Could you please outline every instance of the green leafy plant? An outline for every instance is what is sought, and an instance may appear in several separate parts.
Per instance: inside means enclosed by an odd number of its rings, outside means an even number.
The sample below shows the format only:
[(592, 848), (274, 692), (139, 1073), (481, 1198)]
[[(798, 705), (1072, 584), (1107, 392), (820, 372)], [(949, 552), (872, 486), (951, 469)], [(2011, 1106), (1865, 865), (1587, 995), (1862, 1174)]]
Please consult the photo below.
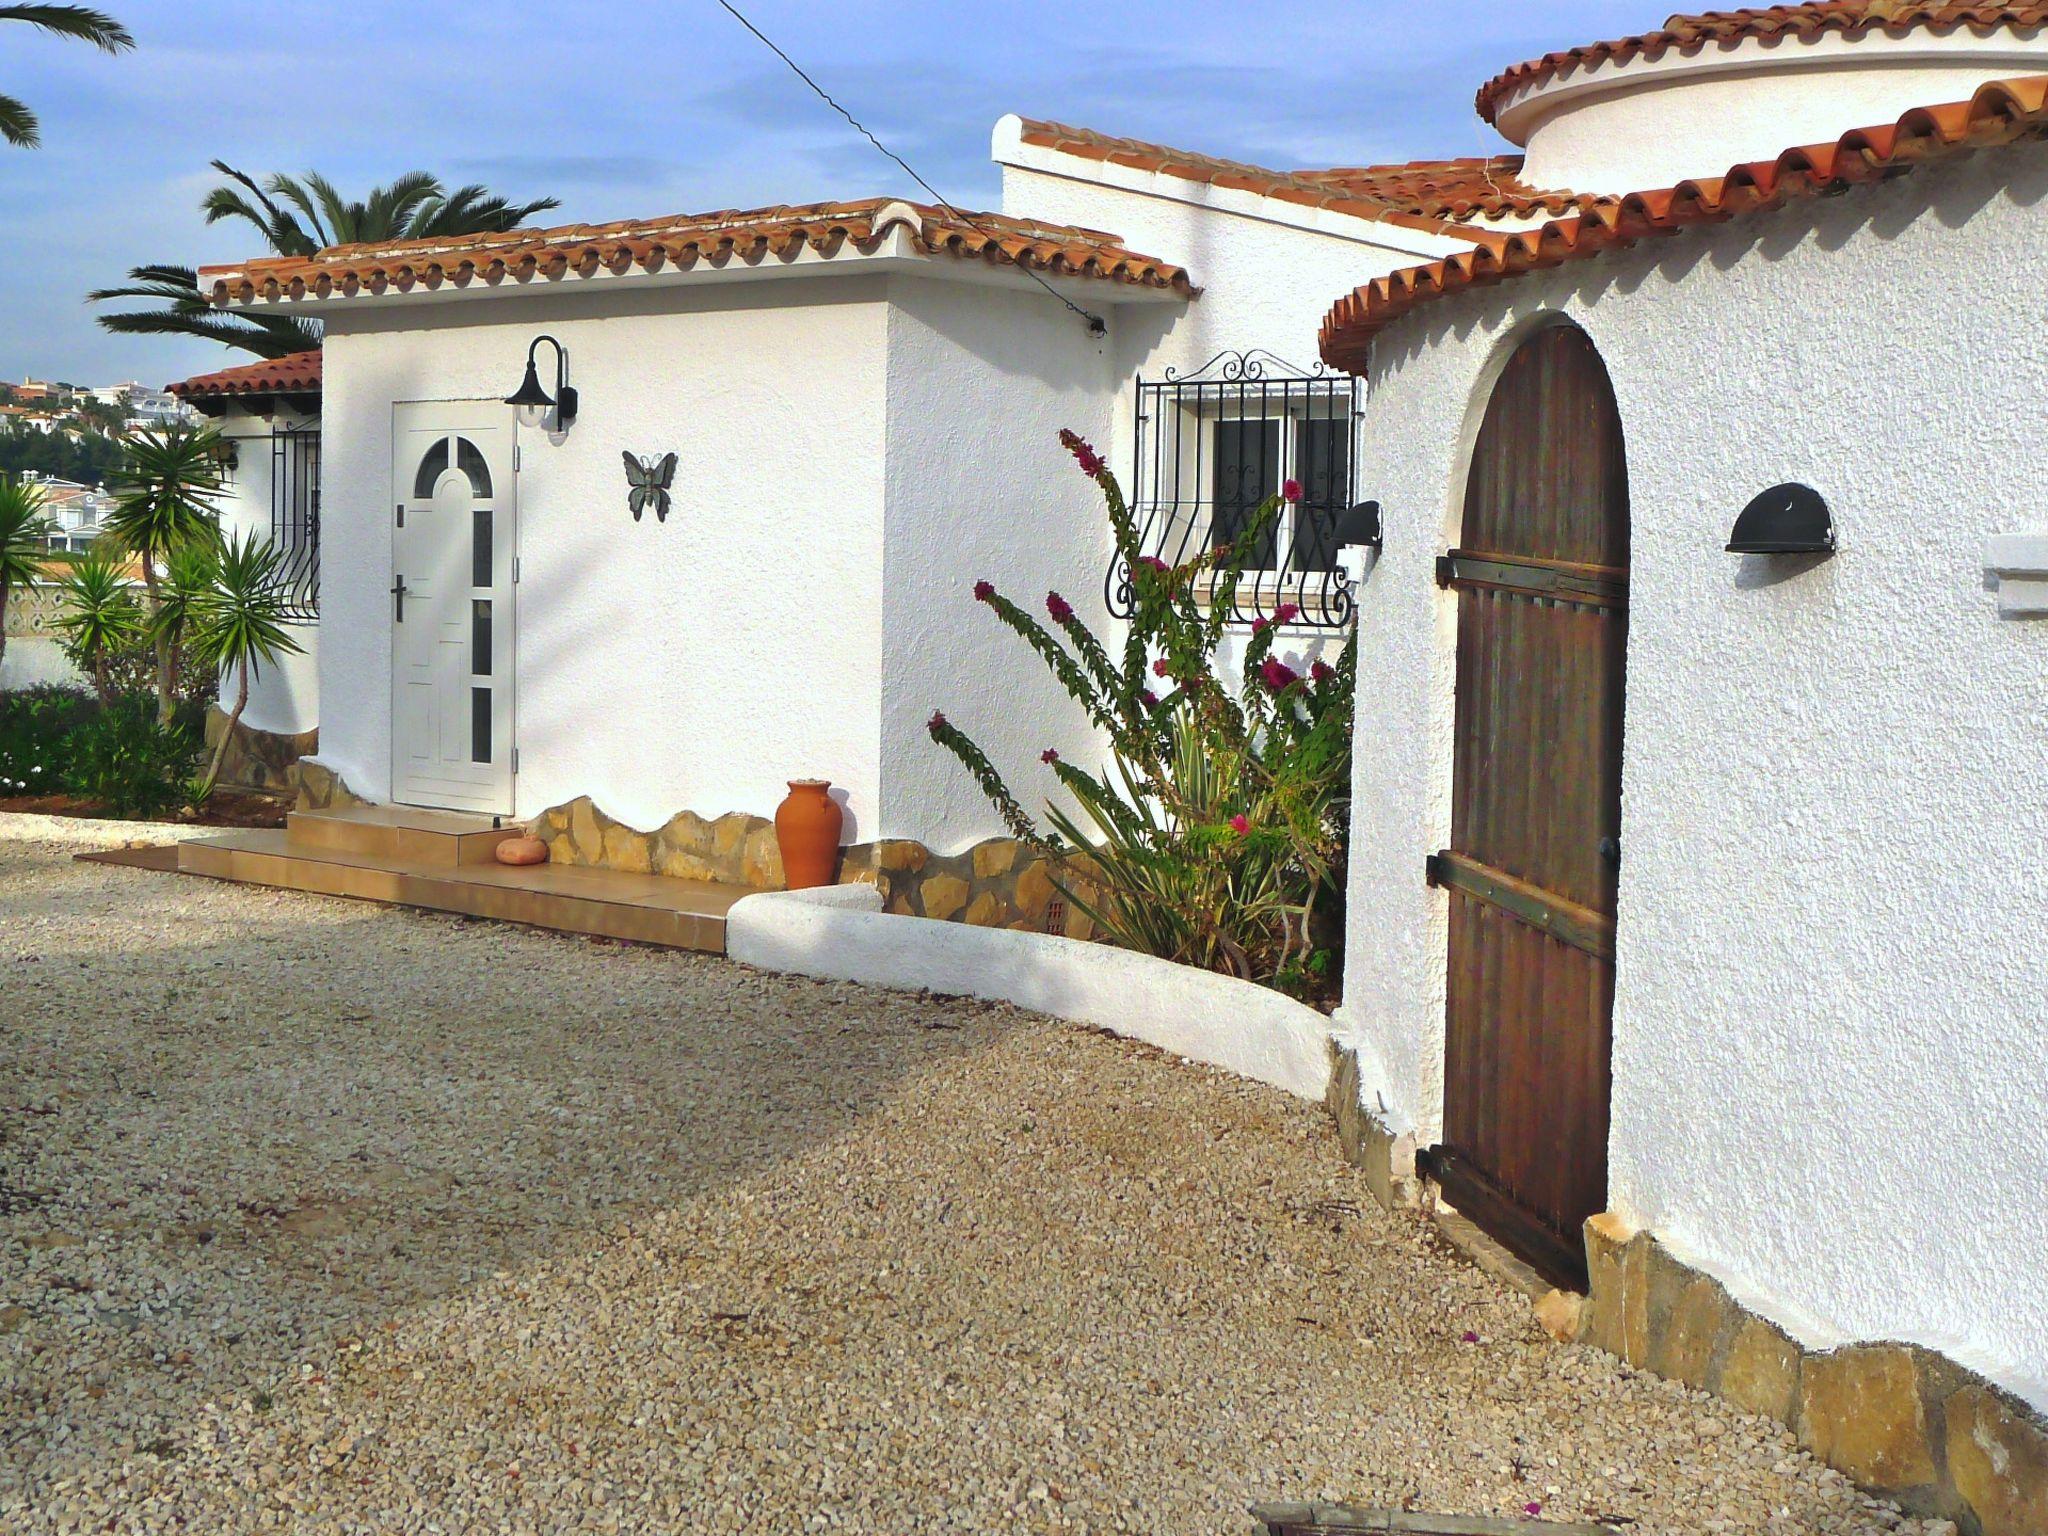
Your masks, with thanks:
[(9, 597), (15, 588), (25, 588), (40, 576), (48, 556), (47, 541), (55, 526), (44, 511), (44, 494), (41, 487), (0, 475), (0, 660), (4, 660), (6, 639), (5, 620)]
[(270, 541), (247, 533), (228, 542), (219, 552), (208, 583), (192, 599), (192, 637), (197, 655), (218, 672), (234, 674), (237, 684), (234, 705), (194, 798), (205, 800), (214, 790), (235, 730), (248, 703), (251, 679), (263, 663), (302, 650), (285, 629), (289, 596), (279, 578), (282, 555)]
[(166, 609), (166, 586), (175, 562), (191, 549), (212, 549), (220, 538), (215, 501), (222, 489), (223, 441), (215, 428), (178, 426), (138, 434), (130, 443), (126, 460), (114, 481), (115, 505), (106, 520), (106, 529), (140, 560), (150, 614), (150, 636), (157, 660), (158, 723), (168, 726), (176, 704), (179, 664), (182, 608)]
[(169, 723), (159, 722), (152, 702), (146, 695), (130, 694), (102, 706), (73, 731), (63, 787), (121, 817), (155, 817), (182, 806), (187, 800), (187, 783), (202, 746), (199, 729), (189, 712), (182, 712)]
[(1049, 806), (1041, 829), (973, 738), (939, 713), (929, 722), (930, 735), (965, 765), (1013, 833), (1056, 861), (1061, 891), (1117, 944), (1311, 997), (1328, 990), (1341, 914), (1356, 656), (1354, 635), (1334, 666), (1318, 660), (1304, 677), (1272, 654), (1279, 627), (1297, 616), (1288, 606), (1254, 628), (1235, 687), (1223, 682), (1216, 663), (1247, 564), (1297, 486), (1259, 506), (1237, 536), (1175, 567), (1145, 555), (1117, 480), (1093, 449), (1069, 432), (1061, 439), (1103, 494), (1118, 552), (1132, 573), (1133, 614), (1118, 652), (1103, 643), (1056, 591), (1045, 598), (1049, 626), (981, 581), (974, 595), (1032, 649), (1108, 740), (1109, 765), (1090, 773), (1049, 748), (1044, 754), (1074, 806)]
[(57, 791), (63, 783), (70, 764), (76, 732), (93, 710), (90, 698), (80, 691), (52, 685), (0, 694), (0, 795), (34, 795)]
[(71, 663), (92, 678), (100, 703), (109, 704), (120, 691), (114, 671), (121, 658), (145, 645), (147, 631), (146, 614), (118, 564), (101, 554), (89, 554), (71, 561), (62, 582), (63, 605), (56, 622), (64, 637), (62, 646)]

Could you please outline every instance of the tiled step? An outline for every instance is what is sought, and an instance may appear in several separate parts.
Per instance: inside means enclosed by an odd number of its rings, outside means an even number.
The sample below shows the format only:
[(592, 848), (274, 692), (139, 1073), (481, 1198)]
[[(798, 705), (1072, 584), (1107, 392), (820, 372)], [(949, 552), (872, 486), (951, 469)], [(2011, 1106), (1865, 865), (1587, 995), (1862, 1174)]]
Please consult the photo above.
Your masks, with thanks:
[[(518, 868), (489, 863), (443, 861), (451, 849), (436, 843), (427, 848), (434, 862), (391, 858), (313, 845), (301, 837), (297, 816), (291, 829), (241, 831), (179, 845), (179, 872), (304, 892), (403, 905), (673, 948), (724, 953), (726, 911), (751, 890), (738, 886), (551, 864)], [(473, 829), (450, 834), (462, 838), (475, 835)]]
[(448, 868), (492, 864), (497, 843), (520, 833), (520, 827), (493, 826), (493, 818), (457, 812), (382, 805), (292, 812), (287, 817), (287, 833), (294, 848), (393, 862)]

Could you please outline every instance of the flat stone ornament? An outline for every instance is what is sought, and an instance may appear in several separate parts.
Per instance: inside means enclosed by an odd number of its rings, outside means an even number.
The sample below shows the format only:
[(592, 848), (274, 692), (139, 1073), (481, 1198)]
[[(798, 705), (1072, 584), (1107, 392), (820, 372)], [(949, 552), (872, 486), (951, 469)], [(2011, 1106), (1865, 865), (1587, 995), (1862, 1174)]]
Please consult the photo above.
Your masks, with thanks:
[(1566, 1524), (1528, 1517), (1459, 1516), (1387, 1509), (1299, 1503), (1254, 1504), (1250, 1512), (1269, 1536), (1615, 1536), (1615, 1527), (1603, 1524)]

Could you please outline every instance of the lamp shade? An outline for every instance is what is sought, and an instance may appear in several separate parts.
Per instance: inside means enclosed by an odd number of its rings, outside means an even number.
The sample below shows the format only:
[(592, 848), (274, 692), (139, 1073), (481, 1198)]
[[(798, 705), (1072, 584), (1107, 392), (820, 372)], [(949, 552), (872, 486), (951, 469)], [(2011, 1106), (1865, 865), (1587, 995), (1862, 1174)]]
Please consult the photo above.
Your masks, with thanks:
[(526, 411), (544, 411), (554, 404), (554, 400), (544, 390), (538, 378), (536, 367), (530, 354), (522, 383), (516, 391), (505, 399), (505, 403)]
[(1832, 554), (1836, 548), (1835, 530), (1827, 503), (1816, 490), (1802, 484), (1785, 484), (1768, 489), (1750, 502), (1737, 519), (1726, 551), (1733, 554)]

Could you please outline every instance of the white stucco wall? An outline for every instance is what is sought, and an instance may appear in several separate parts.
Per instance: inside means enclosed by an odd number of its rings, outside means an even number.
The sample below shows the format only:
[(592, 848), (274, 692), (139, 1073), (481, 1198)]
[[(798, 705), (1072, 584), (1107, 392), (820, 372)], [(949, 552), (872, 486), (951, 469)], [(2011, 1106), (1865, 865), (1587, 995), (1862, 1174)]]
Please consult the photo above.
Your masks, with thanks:
[[(238, 444), (237, 462), (218, 504), (223, 530), (231, 535), (250, 533), (267, 540), (272, 535), (271, 491), (273, 470), (272, 431), (319, 425), (318, 417), (256, 415), (232, 405), (217, 425), (223, 436)], [(302, 648), (258, 669), (251, 681), (250, 698), (242, 722), (255, 730), (297, 735), (319, 725), (319, 625), (295, 624), (287, 627), (287, 635)], [(232, 678), (222, 680), (222, 705), (231, 708), (236, 684)]]
[(1063, 426), (1096, 440), (1105, 436), (1120, 387), (1114, 360), (1116, 338), (1133, 325), (1154, 326), (1154, 310), (1106, 306), (1110, 335), (1091, 338), (1083, 321), (1041, 291), (990, 290), (928, 281), (897, 280), (889, 325), (885, 672), (882, 707), (882, 836), (914, 838), (949, 853), (1005, 830), (965, 768), (929, 739), (925, 722), (939, 708), (978, 740), (1033, 815), (1055, 793), (1058, 780), (1039, 758), (1049, 745), (1087, 765), (1099, 752), (1099, 734), (1023, 642), (972, 596), (982, 578), (1043, 619), (1045, 594), (1058, 590), (1099, 635), (1112, 635), (1103, 596), (1112, 547), (1101, 497), (1057, 440)]
[[(1456, 603), (1433, 585), (1431, 562), (1455, 534), (1464, 448), (1516, 328), (1561, 311), (1587, 329), (1612, 371), (1628, 441), (1634, 528), (1609, 1203), (1678, 1247), (1812, 1344), (1895, 1337), (1940, 1348), (2033, 1400), (2048, 1405), (2048, 1084), (2041, 979), (2048, 971), (2048, 624), (2000, 618), (1982, 566), (1991, 535), (2048, 528), (2024, 490), (2048, 472), (2037, 416), (2048, 380), (2037, 269), (2048, 155), (2029, 145), (1429, 308), (1379, 337), (1366, 439), (1386, 490), (1387, 550), (1364, 595), (1347, 995), (1341, 1026), (1383, 1076), (1365, 1085), (1428, 1142), (1440, 1131), (1446, 899), (1423, 885), (1423, 859), (1447, 838)], [(1835, 510), (1841, 553), (1811, 569), (1722, 552), (1736, 513), (1757, 490), (1794, 478), (1819, 487)]]
[(1787, 148), (1833, 142), (1851, 128), (1891, 125), (1913, 108), (1967, 100), (1986, 82), (2048, 72), (2048, 28), (2025, 34), (2004, 28), (1986, 35), (1961, 26), (1942, 36), (1922, 28), (1896, 37), (1879, 30), (1851, 40), (1836, 32), (1745, 42), (1570, 70), (1522, 89), (1500, 106), (1495, 119), (1508, 138), (1528, 148), (1523, 178), (1535, 186), (1616, 194), (1672, 186), (1689, 177), (1719, 176), (1738, 163), (1774, 159)]
[(59, 639), (10, 635), (0, 658), (0, 693), (50, 685), (82, 689), (90, 688), (90, 679), (75, 667), (64, 654)]
[[(390, 432), (394, 399), (499, 399), (517, 383), (531, 337), (545, 330), (565, 343), (582, 410), (561, 443), (522, 428), (517, 608), (518, 815), (589, 793), (617, 818), (648, 828), (680, 811), (773, 813), (790, 777), (828, 777), (849, 794), (848, 838), (869, 836), (878, 815), (886, 280), (821, 277), (798, 283), (711, 284), (639, 294), (550, 293), (463, 305), (337, 311), (329, 320), (326, 375), (323, 626), (353, 643), (327, 646), (322, 659), (322, 755), (360, 794), (384, 799), (389, 787)], [(631, 519), (621, 453), (681, 455), (669, 520)]]

